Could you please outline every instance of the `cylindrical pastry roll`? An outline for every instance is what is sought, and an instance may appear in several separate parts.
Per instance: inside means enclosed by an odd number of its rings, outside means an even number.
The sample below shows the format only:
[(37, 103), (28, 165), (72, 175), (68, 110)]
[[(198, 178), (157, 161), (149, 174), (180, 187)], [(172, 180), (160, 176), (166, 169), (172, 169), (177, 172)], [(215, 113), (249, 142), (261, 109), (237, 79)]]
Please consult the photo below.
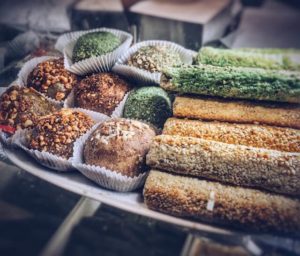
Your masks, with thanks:
[(249, 124), (237, 124), (222, 122), (208, 122), (197, 120), (171, 118), (167, 120), (164, 126), (163, 134), (168, 135), (176, 135), (199, 138), (233, 144), (243, 145), (289, 152), (300, 152), (300, 130), (288, 128)]
[(294, 104), (276, 104), (245, 101), (226, 100), (222, 99), (201, 97), (197, 98), (187, 97), (176, 97), (173, 107), (173, 114), (177, 117), (184, 117), (197, 119), (222, 121), (240, 123), (256, 123), (279, 126), (295, 128), (300, 129), (300, 105)]
[(156, 137), (150, 148), (147, 158), (147, 164), (154, 168), (165, 170), (181, 174), (195, 176), (214, 180), (235, 185), (260, 188), (279, 193), (300, 196), (300, 153), (291, 153), (251, 147), (240, 145), (236, 145), (190, 137), (162, 135)]
[(287, 235), (300, 236), (300, 204), (299, 200), (288, 198), (283, 196), (266, 193), (257, 190), (224, 185), (219, 183), (165, 173), (152, 169), (146, 181), (144, 189), (144, 197), (146, 205), (151, 209), (180, 217), (184, 217), (191, 218), (207, 222), (219, 224), (254, 232), (268, 232), (283, 235)]

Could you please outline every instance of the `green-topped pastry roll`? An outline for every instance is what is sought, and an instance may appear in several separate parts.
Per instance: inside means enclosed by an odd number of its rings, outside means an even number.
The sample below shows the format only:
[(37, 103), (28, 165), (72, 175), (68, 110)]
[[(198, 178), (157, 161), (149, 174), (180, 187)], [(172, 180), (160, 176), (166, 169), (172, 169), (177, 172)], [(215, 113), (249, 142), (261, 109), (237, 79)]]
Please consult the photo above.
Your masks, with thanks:
[(169, 91), (202, 95), (215, 96), (226, 98), (248, 99), (255, 100), (262, 100), (279, 102), (300, 103), (300, 72), (296, 72), (279, 70), (270, 70), (251, 68), (225, 67), (220, 67), (208, 65), (200, 65), (196, 66), (191, 66), (175, 67), (166, 69), (162, 75), (160, 83), (161, 87)]
[(268, 69), (300, 70), (300, 51), (295, 50), (273, 49), (258, 49), (254, 48), (244, 49), (223, 49), (208, 47), (204, 47), (200, 49), (200, 50), (196, 58), (196, 64), (206, 64), (223, 67), (229, 66), (240, 67), (248, 67)]

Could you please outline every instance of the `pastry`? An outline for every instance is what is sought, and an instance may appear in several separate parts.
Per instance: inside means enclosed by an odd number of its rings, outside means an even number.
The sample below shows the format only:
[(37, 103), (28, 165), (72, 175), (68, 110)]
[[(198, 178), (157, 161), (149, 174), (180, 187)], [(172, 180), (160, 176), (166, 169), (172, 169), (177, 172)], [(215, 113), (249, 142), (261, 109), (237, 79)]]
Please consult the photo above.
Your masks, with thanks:
[(209, 47), (204, 47), (200, 49), (200, 50), (196, 58), (198, 64), (206, 64), (216, 66), (224, 67), (228, 66), (241, 67), (248, 67), (268, 69), (300, 70), (299, 52), (295, 53), (298, 57), (298, 61), (296, 61), (293, 55), (290, 55), (286, 52), (277, 50), (261, 52), (257, 49), (242, 50), (238, 49), (224, 49)]
[(173, 67), (171, 66), (182, 64), (182, 62), (179, 53), (173, 50), (168, 46), (161, 46), (158, 45), (154, 46), (144, 46), (140, 48), (132, 55), (128, 61), (128, 65), (151, 72), (151, 73), (156, 72), (162, 72), (163, 69), (167, 67)]
[(279, 102), (300, 103), (300, 73), (295, 71), (277, 70), (270, 70), (253, 68), (235, 67), (221, 67), (201, 64), (197, 66), (192, 66), (174, 67), (165, 69), (161, 77), (160, 86), (169, 91), (173, 91), (177, 92), (221, 97), (226, 98), (231, 98), (255, 100), (261, 100)]
[(300, 104), (276, 104), (261, 102), (241, 101), (212, 98), (202, 97), (188, 97), (182, 96), (180, 97), (176, 97), (173, 107), (173, 112), (174, 116), (179, 117), (198, 119), (223, 121), (227, 122), (264, 124), (271, 125), (294, 128), (300, 129)]
[(112, 33), (103, 31), (99, 31), (101, 32), (94, 32), (85, 34), (79, 37), (74, 46), (72, 59), (74, 63), (77, 62), (93, 57), (97, 57), (108, 53), (113, 51), (114, 50), (121, 44), (121, 40), (117, 36)]
[(123, 117), (128, 118), (142, 120), (150, 123), (154, 125), (159, 128), (162, 128), (164, 123), (172, 114), (172, 110), (171, 101), (167, 93), (162, 89), (158, 87), (143, 87), (131, 92), (125, 104), (124, 108)]
[(197, 120), (171, 118), (164, 124), (163, 134), (168, 135), (176, 135), (189, 137), (193, 137), (222, 142), (230, 144), (235, 144), (270, 149), (289, 152), (300, 152), (300, 130), (288, 128), (250, 124), (237, 124), (222, 122), (208, 122)]
[(64, 61), (62, 57), (58, 59), (53, 59), (47, 60), (37, 65), (31, 72), (28, 76), (27, 83), (27, 87), (32, 87), (45, 95), (58, 101), (61, 101), (65, 99), (71, 91), (73, 87), (77, 84), (78, 80), (77, 76), (64, 68)]
[(285, 235), (300, 236), (300, 200), (288, 198), (280, 195), (275, 195), (252, 189), (242, 188), (225, 185), (215, 182), (200, 180), (195, 178), (187, 177), (165, 173), (155, 170), (151, 170), (146, 182), (143, 193), (146, 205), (151, 209), (179, 217), (191, 218), (202, 221), (212, 223), (219, 224), (251, 232), (257, 232), (272, 233), (278, 235)]
[(90, 129), (94, 123), (94, 122), (90, 117), (85, 114), (81, 112), (68, 109), (63, 109), (60, 111), (52, 114), (39, 119), (36, 125), (29, 136), (28, 147), (35, 150), (52, 153), (53, 154), (67, 159), (71, 157), (73, 152), (73, 145), (76, 139), (78, 138)]
[(147, 158), (147, 164), (152, 167), (180, 174), (194, 176), (218, 181), (234, 185), (259, 188), (279, 193), (296, 196), (300, 196), (300, 153), (291, 153), (239, 145), (228, 144), (224, 143), (196, 138), (179, 136), (162, 135), (156, 137), (151, 145)]
[(107, 115), (111, 115), (115, 109), (122, 100), (127, 92), (130, 90), (130, 86), (125, 80), (121, 78), (117, 75), (112, 73), (101, 73), (88, 76), (82, 80), (75, 89), (75, 106), (103, 113)]
[(39, 117), (47, 115), (58, 110), (59, 108), (58, 106), (53, 104), (49, 100), (32, 88), (20, 87), (16, 85), (10, 87), (1, 95), (0, 100), (0, 124), (13, 127), (16, 129), (23, 128), (28, 128), (32, 127), (36, 124)]
[(147, 170), (145, 163), (145, 156), (148, 151), (153, 138), (155, 135), (155, 130), (148, 125), (139, 121), (119, 118), (120, 119), (112, 119), (101, 123), (98, 127), (89, 137), (85, 143), (83, 152), (84, 156), (84, 161), (86, 164), (98, 166), (106, 168), (130, 177), (138, 176), (138, 175)]

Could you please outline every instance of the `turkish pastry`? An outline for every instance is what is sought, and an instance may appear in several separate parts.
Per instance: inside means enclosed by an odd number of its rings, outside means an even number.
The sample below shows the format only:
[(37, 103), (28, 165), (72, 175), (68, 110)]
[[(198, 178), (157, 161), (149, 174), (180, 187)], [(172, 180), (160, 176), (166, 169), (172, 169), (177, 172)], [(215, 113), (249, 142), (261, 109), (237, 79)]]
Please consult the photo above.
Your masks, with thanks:
[(164, 123), (172, 114), (172, 106), (171, 101), (167, 93), (162, 89), (158, 87), (143, 87), (136, 90), (131, 93), (127, 99), (124, 108), (123, 117), (128, 118), (142, 120), (150, 123), (154, 125), (159, 128), (162, 128)]
[(82, 80), (75, 88), (75, 106), (87, 109), (106, 114), (107, 115), (111, 115), (115, 109), (122, 100), (131, 87), (128, 82), (123, 79), (117, 75), (112, 73), (100, 73), (88, 76)]
[(84, 146), (84, 160), (86, 164), (104, 167), (122, 174), (123, 175), (131, 177), (137, 176), (147, 170), (145, 163), (145, 157), (150, 147), (151, 142), (156, 134), (154, 129), (148, 125), (139, 121), (119, 118), (120, 119), (112, 119), (101, 123), (98, 127), (90, 136), (87, 140)]
[(1, 95), (0, 100), (0, 124), (13, 127), (16, 129), (24, 128), (28, 128), (32, 127), (36, 125), (37, 121), (41, 116), (45, 116), (58, 110), (59, 108), (58, 106), (52, 103), (46, 98), (42, 95), (38, 93), (35, 89), (22, 87), (15, 85), (7, 89), (6, 92)]
[(197, 120), (171, 118), (164, 124), (163, 134), (168, 135), (175, 135), (200, 138), (203, 139), (217, 141), (232, 144), (236, 144), (261, 148), (290, 152), (300, 152), (300, 130), (288, 128), (261, 125), (249, 124), (238, 124), (222, 122), (209, 122)]
[(97, 57), (111, 52), (115, 50), (121, 43), (121, 41), (119, 37), (110, 32), (101, 31), (99, 32), (94, 32), (85, 34), (79, 37), (74, 47), (72, 59), (74, 63), (77, 62), (93, 57)]
[[(300, 70), (300, 51), (291, 53), (278, 50), (268, 51), (262, 51), (247, 49), (242, 50), (238, 49), (225, 49), (209, 47), (202, 47), (199, 52), (196, 59), (198, 64), (206, 64), (216, 66), (224, 67), (228, 66), (241, 67), (248, 67), (268, 69)], [(298, 61), (296, 61), (295, 55), (298, 56)]]
[(300, 196), (300, 153), (291, 153), (251, 147), (240, 145), (236, 145), (190, 137), (162, 135), (156, 137), (151, 145), (150, 150), (147, 156), (147, 164), (152, 167), (180, 174), (195, 176), (241, 186), (260, 188), (279, 193), (297, 196)]
[(230, 100), (214, 98), (200, 97), (188, 97), (183, 96), (179, 97), (176, 97), (173, 107), (173, 112), (174, 116), (179, 117), (198, 119), (242, 123), (256, 123), (294, 128), (300, 129), (300, 105), (296, 104), (276, 104), (260, 102), (242, 101)]
[(278, 102), (300, 103), (300, 73), (296, 72), (281, 70), (271, 70), (251, 68), (235, 67), (220, 67), (202, 64), (197, 66), (192, 66), (174, 67), (165, 69), (161, 79), (160, 86), (169, 91), (173, 91), (183, 93), (187, 93), (211, 96), (216, 96), (226, 98), (231, 98), (257, 100), (262, 100)]
[(146, 205), (151, 209), (179, 217), (191, 218), (206, 222), (224, 225), (248, 231), (274, 233), (284, 235), (300, 236), (300, 204), (299, 200), (289, 198), (279, 195), (275, 195), (252, 189), (242, 188), (225, 185), (215, 182), (201, 180), (194, 178), (168, 174), (155, 170), (151, 170), (146, 182), (143, 193)]
[(28, 147), (31, 149), (50, 153), (67, 159), (71, 157), (73, 152), (73, 145), (76, 139), (88, 131), (92, 126), (94, 122), (90, 117), (85, 114), (81, 112), (69, 109), (63, 109), (60, 111), (44, 117), (40, 118), (29, 136), (29, 140)]
[(74, 86), (77, 84), (78, 80), (77, 76), (64, 68), (64, 61), (62, 57), (58, 59), (53, 59), (47, 60), (37, 65), (31, 72), (28, 76), (27, 81), (27, 87), (32, 87), (43, 94), (58, 101), (64, 100), (69, 94)]
[(157, 45), (155, 46), (146, 46), (142, 47), (135, 53), (131, 56), (127, 63), (129, 66), (133, 66), (150, 72), (162, 72), (164, 68), (182, 64), (182, 62), (179, 53), (171, 49), (167, 46), (161, 46)]

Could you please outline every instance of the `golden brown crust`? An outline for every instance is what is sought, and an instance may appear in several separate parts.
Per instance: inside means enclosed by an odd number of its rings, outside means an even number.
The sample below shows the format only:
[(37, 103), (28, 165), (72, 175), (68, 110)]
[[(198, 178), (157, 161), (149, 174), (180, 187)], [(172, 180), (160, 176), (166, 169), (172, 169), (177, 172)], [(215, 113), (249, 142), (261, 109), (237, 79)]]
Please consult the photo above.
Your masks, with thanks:
[(145, 156), (150, 147), (150, 144), (155, 135), (155, 130), (148, 125), (139, 121), (119, 118), (120, 119), (113, 119), (102, 123), (98, 127), (89, 137), (84, 147), (84, 159), (87, 164), (99, 166), (122, 173), (124, 175), (132, 177), (136, 176), (145, 171)]
[(300, 105), (292, 104), (283, 104), (262, 103), (246, 101), (241, 101), (199, 97), (176, 97), (173, 107), (173, 114), (177, 117), (183, 117), (196, 119), (211, 120), (240, 123), (257, 123), (294, 128), (300, 129)]
[(29, 143), (29, 148), (37, 150), (42, 151), (48, 152), (62, 157), (67, 159), (71, 157), (73, 152), (73, 145), (76, 139), (78, 138), (90, 129), (94, 122), (90, 117), (81, 112), (77, 111), (73, 111), (69, 109), (63, 109), (60, 111), (44, 117), (39, 120), (37, 124), (34, 128), (30, 136)]
[(98, 74), (94, 74), (83, 79), (75, 89), (75, 105), (79, 107), (88, 109), (103, 113), (107, 115), (111, 115), (115, 109), (122, 100), (127, 92), (130, 90), (130, 86), (125, 80), (121, 79), (118, 75), (111, 73), (100, 73)]
[(265, 149), (236, 145), (190, 137), (162, 135), (156, 137), (151, 145), (150, 150), (147, 156), (147, 164), (154, 168), (165, 170), (181, 174), (195, 176), (214, 180), (239, 186), (254, 187), (260, 188), (279, 193), (300, 196), (300, 153), (291, 153)]
[(223, 185), (219, 183), (202, 180), (165, 173), (152, 169), (146, 181), (144, 189), (144, 197), (146, 205), (151, 209), (159, 211), (176, 216), (181, 217), (191, 218), (211, 223), (215, 223), (249, 231), (260, 232), (268, 232), (275, 233), (279, 235), (286, 235), (300, 236), (300, 204), (299, 200), (287, 198), (283, 196), (266, 193), (257, 190)]
[(222, 122), (211, 122), (196, 120), (169, 118), (164, 126), (163, 134), (168, 135), (175, 135), (200, 138), (210, 140), (222, 142), (230, 144), (235, 144), (276, 150), (290, 152), (300, 152), (300, 130), (288, 128), (250, 124), (237, 124)]

